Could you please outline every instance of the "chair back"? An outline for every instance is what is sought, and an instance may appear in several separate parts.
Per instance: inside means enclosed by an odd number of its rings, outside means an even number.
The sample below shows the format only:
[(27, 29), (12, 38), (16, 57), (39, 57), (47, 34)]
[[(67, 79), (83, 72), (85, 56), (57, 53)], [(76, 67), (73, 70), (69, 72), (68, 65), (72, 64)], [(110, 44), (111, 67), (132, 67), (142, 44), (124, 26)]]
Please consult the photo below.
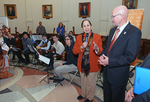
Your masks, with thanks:
[(73, 25), (73, 34), (75, 37), (75, 27)]

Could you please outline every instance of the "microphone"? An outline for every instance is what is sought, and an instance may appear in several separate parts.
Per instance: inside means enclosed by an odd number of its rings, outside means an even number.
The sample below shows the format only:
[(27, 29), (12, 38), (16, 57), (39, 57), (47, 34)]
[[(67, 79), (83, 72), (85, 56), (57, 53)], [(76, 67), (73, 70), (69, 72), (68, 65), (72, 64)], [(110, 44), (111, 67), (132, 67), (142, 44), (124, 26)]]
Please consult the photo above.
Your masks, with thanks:
[(86, 43), (88, 41), (88, 37), (89, 33), (86, 33)]

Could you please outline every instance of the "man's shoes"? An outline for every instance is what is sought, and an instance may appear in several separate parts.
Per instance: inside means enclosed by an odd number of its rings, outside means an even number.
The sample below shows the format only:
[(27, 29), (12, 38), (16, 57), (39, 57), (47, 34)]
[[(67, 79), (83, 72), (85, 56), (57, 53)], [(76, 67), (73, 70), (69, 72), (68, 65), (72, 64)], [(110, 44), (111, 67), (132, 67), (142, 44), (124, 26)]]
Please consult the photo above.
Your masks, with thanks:
[(38, 62), (34, 63), (32, 64), (34, 65), (38, 65)]
[(30, 62), (31, 61), (26, 61), (25, 63), (27, 66)]
[(53, 79), (53, 83), (58, 83), (58, 81), (54, 80)]
[(92, 102), (93, 100), (86, 99), (84, 102)]
[(45, 63), (41, 62), (38, 64), (42, 65)]
[(23, 59), (22, 61), (20, 60), (19, 59), (18, 63), (25, 63), (25, 61)]
[(53, 80), (54, 83), (59, 83), (63, 81), (65, 79), (63, 78), (61, 79), (55, 76), (54, 77), (50, 77), (49, 80)]
[(76, 98), (79, 100), (83, 99), (84, 97), (81, 95), (80, 95)]
[(12, 60), (15, 60), (15, 57), (13, 57)]

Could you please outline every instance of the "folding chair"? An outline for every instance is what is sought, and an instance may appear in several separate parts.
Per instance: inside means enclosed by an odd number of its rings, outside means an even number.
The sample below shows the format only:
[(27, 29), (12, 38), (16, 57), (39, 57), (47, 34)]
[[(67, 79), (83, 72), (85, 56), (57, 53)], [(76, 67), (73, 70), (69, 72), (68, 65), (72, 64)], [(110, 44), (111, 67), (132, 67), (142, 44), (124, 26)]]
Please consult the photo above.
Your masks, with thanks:
[[(69, 72), (68, 72), (66, 77), (64, 78), (67, 79), (69, 75), (70, 79), (68, 86), (70, 84), (71, 84), (78, 72), (78, 68), (76, 71)], [(70, 74), (73, 74), (72, 79), (70, 75)], [(74, 72), (74, 74), (72, 73)]]

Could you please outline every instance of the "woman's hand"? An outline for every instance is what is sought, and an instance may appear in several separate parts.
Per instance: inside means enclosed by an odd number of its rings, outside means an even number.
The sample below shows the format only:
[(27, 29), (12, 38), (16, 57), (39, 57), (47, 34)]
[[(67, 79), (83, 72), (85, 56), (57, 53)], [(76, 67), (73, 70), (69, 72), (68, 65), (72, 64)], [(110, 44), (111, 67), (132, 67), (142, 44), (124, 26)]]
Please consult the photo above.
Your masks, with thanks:
[(2, 42), (0, 42), (0, 46), (2, 46)]
[(93, 50), (96, 50), (94, 51), (99, 52), (99, 47), (98, 49), (97, 43), (96, 45), (94, 41), (93, 43), (93, 47), (94, 45)]
[(89, 42), (83, 42), (81, 46), (80, 45), (81, 50), (87, 47), (88, 43)]
[(62, 66), (63, 62), (62, 64), (62, 60), (61, 60), (58, 65), (59, 66), (57, 67)]

